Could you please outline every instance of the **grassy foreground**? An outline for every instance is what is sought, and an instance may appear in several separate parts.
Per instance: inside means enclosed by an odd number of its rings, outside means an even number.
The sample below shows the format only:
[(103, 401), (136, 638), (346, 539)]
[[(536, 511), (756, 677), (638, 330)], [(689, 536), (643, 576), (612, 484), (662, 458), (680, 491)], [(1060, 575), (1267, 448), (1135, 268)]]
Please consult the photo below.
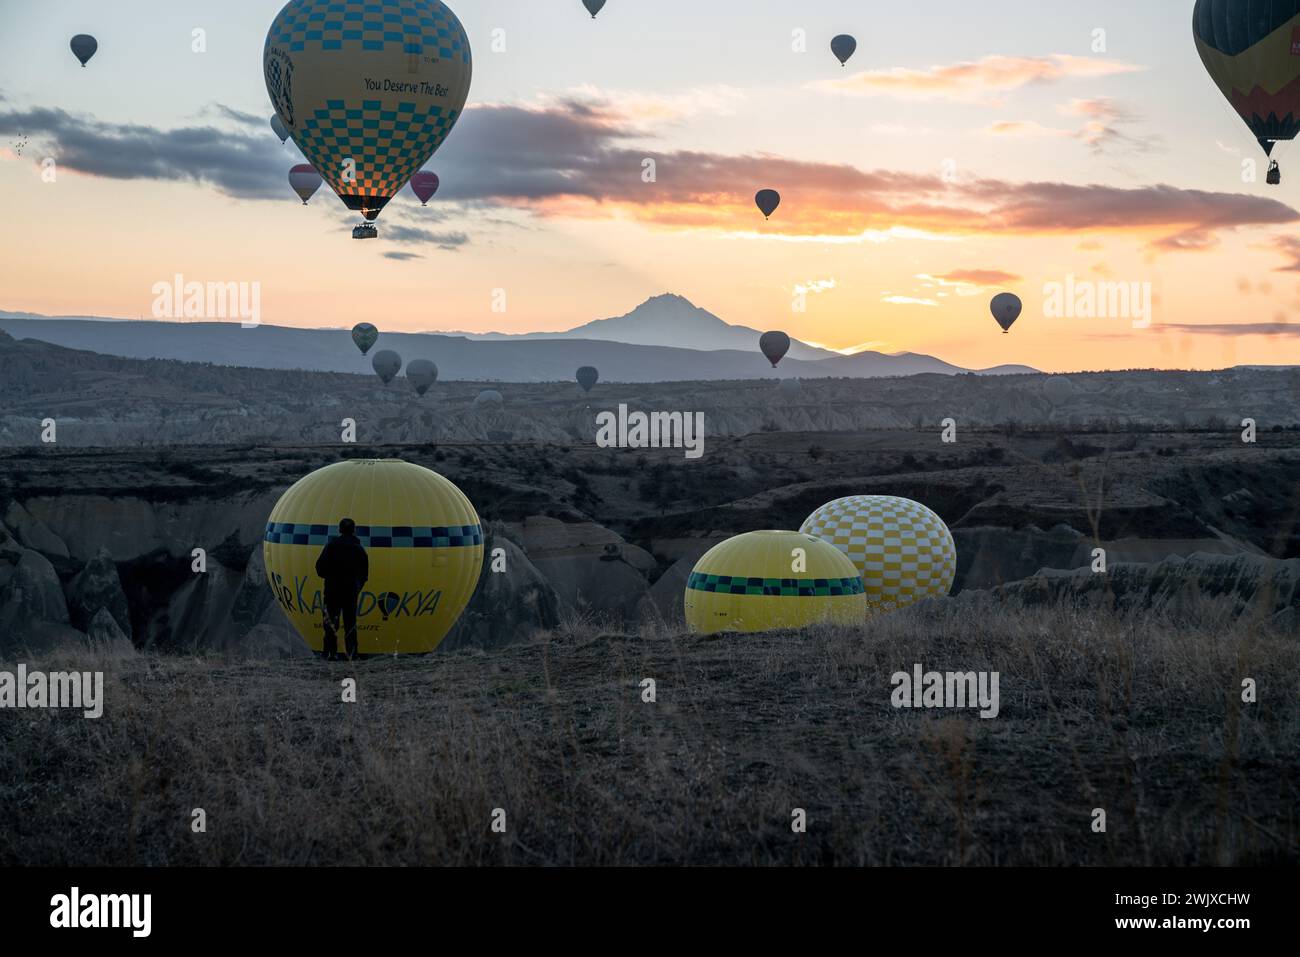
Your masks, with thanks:
[[(1212, 604), (1178, 619), (1067, 606), (993, 609), (951, 601), (906, 611), (857, 629), (699, 639), (678, 633), (602, 634), (588, 622), (573, 621), (546, 640), (487, 654), (472, 651), (356, 665), (143, 657), (28, 660), (28, 668), (105, 669), (107, 704), (99, 721), (58, 712), (0, 711), (0, 862), (7, 864), (209, 865), (440, 864), (826, 864), (859, 865), (1293, 864), (1300, 860), (1300, 640), (1229, 619)], [(1001, 714), (991, 721), (968, 712), (894, 710), (889, 675), (917, 664), (927, 669), (1000, 671)], [(358, 703), (341, 703), (341, 681), (357, 677)], [(1241, 678), (1256, 679), (1258, 702), (1241, 704)], [(791, 832), (793, 808), (807, 810), (807, 833)], [(1107, 833), (1092, 831), (1092, 808), (1107, 810)], [(206, 811), (207, 833), (191, 831), (193, 808)], [(506, 834), (491, 831), (494, 808), (505, 809)], [(656, 703), (641, 701), (644, 678), (656, 681)]]

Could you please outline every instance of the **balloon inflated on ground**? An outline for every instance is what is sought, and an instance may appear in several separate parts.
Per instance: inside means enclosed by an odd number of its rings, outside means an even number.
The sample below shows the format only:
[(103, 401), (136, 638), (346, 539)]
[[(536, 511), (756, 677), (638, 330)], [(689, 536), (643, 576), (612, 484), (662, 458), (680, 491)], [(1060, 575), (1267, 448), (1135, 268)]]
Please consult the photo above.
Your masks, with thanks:
[[(340, 4), (330, 0), (290, 0), (276, 17), (267, 34), (263, 57), (264, 79), (275, 111), (303, 154), (349, 209), (372, 221), (433, 155), (460, 118), (471, 85), (472, 61), (469, 40), (457, 16), (440, 0), (372, 0), (364, 4)], [(354, 238), (374, 238), (374, 229), (357, 227)]]
[(714, 546), (695, 564), (684, 593), (685, 620), (693, 633), (706, 635), (722, 632), (756, 632), (787, 628), (804, 628), (822, 623), (857, 624), (865, 618), (866, 604), (861, 577), (851, 561), (839, 550), (814, 536), (797, 532), (766, 530), (739, 535)]
[(325, 609), (322, 583), (314, 566), (328, 539), (339, 534), (338, 520), (350, 516), (357, 524), (356, 534), (368, 555), (369, 577), (359, 597), (357, 611), (358, 650), (362, 655), (427, 653), (435, 649), (458, 619), (477, 585), (483, 559), (482, 529), (474, 506), (453, 483), (433, 471), (399, 460), (355, 460), (337, 463), (313, 472), (290, 487), (271, 511), (264, 538), (263, 551), (269, 584), (281, 609), (310, 648), (318, 653), (323, 650)]
[(867, 602), (871, 610), (884, 611), (904, 607), (924, 598), (947, 596), (955, 577), (956, 553), (952, 534), (939, 516), (924, 505), (906, 498), (878, 495), (859, 495), (837, 499), (818, 508), (802, 523), (801, 532), (820, 538), (847, 556), (862, 577)]
[(483, 390), (476, 397), (473, 403), (473, 408), (480, 409), (502, 406), (504, 401), (502, 394), (496, 390)]

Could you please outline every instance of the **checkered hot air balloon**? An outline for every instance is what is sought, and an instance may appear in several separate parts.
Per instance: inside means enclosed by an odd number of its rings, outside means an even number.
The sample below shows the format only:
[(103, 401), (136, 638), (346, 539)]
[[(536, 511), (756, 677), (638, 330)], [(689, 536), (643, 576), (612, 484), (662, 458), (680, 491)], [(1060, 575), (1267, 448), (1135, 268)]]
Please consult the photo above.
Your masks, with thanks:
[(277, 115), (307, 159), (348, 208), (372, 221), (438, 149), (461, 115), (471, 84), (472, 60), (468, 38), (457, 16), (440, 0), (292, 0), (277, 15), (268, 33), (264, 50), (264, 79)]

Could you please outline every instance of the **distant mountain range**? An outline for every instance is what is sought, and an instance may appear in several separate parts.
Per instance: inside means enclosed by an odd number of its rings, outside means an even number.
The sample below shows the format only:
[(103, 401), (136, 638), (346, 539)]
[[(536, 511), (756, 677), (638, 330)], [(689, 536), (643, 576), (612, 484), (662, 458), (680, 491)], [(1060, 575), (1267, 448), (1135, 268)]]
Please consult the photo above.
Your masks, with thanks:
[[(408, 362), (419, 357), (433, 359), (445, 380), (538, 382), (569, 380), (579, 366), (594, 365), (605, 381), (642, 382), (776, 378), (877, 378), (932, 373), (953, 375), (969, 372), (992, 375), (1025, 374), (1037, 371), (1021, 364), (971, 371), (927, 355), (908, 353), (890, 355), (869, 351), (846, 356), (794, 340), (790, 353), (774, 371), (758, 350), (759, 330), (729, 324), (677, 295), (654, 296), (625, 316), (595, 321), (566, 332), (521, 334), (417, 333), (383, 333), (375, 349), (394, 349)], [(310, 329), (264, 325), (246, 330), (236, 322), (180, 322), (39, 316), (0, 311), (0, 329), (19, 339), (35, 339), (70, 348), (129, 358), (173, 359), (242, 367), (340, 372), (369, 372), (369, 361), (354, 347), (348, 330)]]

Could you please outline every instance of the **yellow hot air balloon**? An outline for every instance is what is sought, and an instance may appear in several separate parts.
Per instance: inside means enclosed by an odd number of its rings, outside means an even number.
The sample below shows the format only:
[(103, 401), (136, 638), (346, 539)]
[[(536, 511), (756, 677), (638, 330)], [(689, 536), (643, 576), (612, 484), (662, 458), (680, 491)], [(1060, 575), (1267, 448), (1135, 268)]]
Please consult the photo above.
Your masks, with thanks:
[(267, 34), (263, 60), (265, 83), (276, 113), (306, 158), (348, 207), (372, 221), (438, 149), (461, 115), (471, 84), (472, 58), (468, 38), (457, 16), (440, 0), (290, 0), (276, 17)]
[(483, 563), (483, 538), (479, 518), (472, 504), (453, 483), (433, 471), (399, 460), (357, 460), (335, 463), (305, 476), (284, 493), (269, 516), (263, 549), (269, 583), (280, 606), (309, 647), (322, 653), (324, 616), (323, 583), (314, 570), (317, 557), (343, 517), (352, 518), (369, 559), (369, 579), (359, 598), (357, 613), (358, 650), (361, 655), (423, 653), (434, 650), (460, 616), (475, 589)]
[(738, 535), (713, 547), (698, 561), (689, 577), (684, 600), (686, 621), (693, 633), (707, 635), (725, 631), (756, 632), (786, 628), (802, 628), (822, 622), (853, 624), (864, 620), (866, 607), (861, 578), (851, 562), (835, 548), (813, 536), (796, 532), (765, 530)]
[(955, 577), (956, 553), (952, 535), (943, 520), (928, 507), (906, 498), (877, 495), (859, 495), (838, 499), (816, 509), (801, 526), (801, 531), (830, 543), (850, 559), (863, 578), (867, 604), (875, 612), (908, 606), (924, 598), (947, 596)]

